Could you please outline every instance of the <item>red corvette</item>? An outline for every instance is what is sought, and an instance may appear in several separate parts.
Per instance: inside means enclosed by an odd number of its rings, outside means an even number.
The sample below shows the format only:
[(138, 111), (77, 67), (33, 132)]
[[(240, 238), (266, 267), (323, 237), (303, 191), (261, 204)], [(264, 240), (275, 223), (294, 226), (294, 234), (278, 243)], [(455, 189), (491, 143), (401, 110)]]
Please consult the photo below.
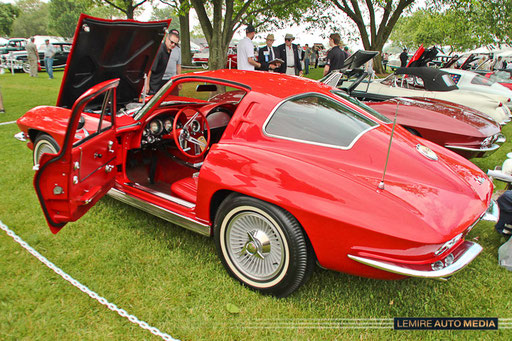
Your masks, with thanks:
[[(380, 279), (398, 279), (406, 277), (446, 278), (469, 264), (482, 249), (479, 245), (463, 239), (481, 218), (492, 218), (492, 184), (483, 172), (464, 158), (429, 141), (415, 137), (397, 125), (392, 137), (393, 126), (388, 118), (348, 100), (331, 87), (301, 78), (272, 73), (223, 70), (176, 76), (146, 103), (138, 103), (144, 73), (150, 68), (150, 54), (156, 52), (165, 23), (140, 23), (132, 21), (108, 21), (81, 16), (57, 105), (33, 108), (18, 120), (18, 126), (29, 139), (37, 169), (34, 185), (50, 228), (56, 234), (67, 223), (78, 219), (107, 193), (122, 201), (201, 234), (214, 237), (219, 256), (230, 275), (248, 287), (277, 296), (287, 296), (309, 279), (316, 262), (328, 269)], [(132, 48), (125, 42), (140, 43)], [(124, 49), (114, 45), (122, 41)]]

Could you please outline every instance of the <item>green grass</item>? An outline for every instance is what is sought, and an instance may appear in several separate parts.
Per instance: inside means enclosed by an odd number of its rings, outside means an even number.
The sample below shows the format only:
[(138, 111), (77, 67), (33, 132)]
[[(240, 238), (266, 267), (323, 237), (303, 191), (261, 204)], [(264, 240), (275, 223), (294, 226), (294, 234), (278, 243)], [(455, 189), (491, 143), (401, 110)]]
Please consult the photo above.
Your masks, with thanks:
[[(57, 236), (50, 234), (32, 186), (31, 151), (23, 144), (12, 137), (18, 131), (15, 124), (0, 126), (0, 219), (39, 252), (79, 281), (146, 322), (182, 340), (305, 340), (459, 339), (510, 339), (511, 334), (508, 330), (488, 331), (467, 331), (411, 332), (375, 329), (309, 328), (295, 326), (301, 321), (316, 321), (320, 319), (461, 316), (511, 318), (512, 314), (512, 274), (497, 265), (497, 249), (505, 240), (496, 234), (492, 224), (481, 221), (471, 233), (470, 238), (477, 238), (485, 250), (470, 266), (447, 282), (416, 279), (397, 281), (381, 281), (357, 277), (316, 268), (311, 280), (292, 296), (282, 299), (264, 296), (243, 287), (229, 277), (216, 256), (213, 241), (188, 231), (107, 197), (103, 199), (80, 220), (67, 226)], [(132, 340), (157, 340), (147, 331), (143, 330), (91, 299), (47, 268), (4, 233), (0, 231), (0, 340)], [(56, 80), (47, 80), (45, 73), (35, 80), (24, 74), (0, 74), (0, 83), (7, 113), (0, 116), (0, 122), (15, 120), (36, 105), (55, 104), (62, 72), (56, 72)], [(492, 157), (474, 161), (484, 170), (501, 163), (511, 146), (512, 129), (511, 124), (503, 130), (510, 140)], [(291, 328), (274, 328), (272, 322), (289, 319)], [(258, 322), (267, 322), (266, 328), (256, 327)], [(232, 313), (231, 305), (238, 307), (239, 313)]]

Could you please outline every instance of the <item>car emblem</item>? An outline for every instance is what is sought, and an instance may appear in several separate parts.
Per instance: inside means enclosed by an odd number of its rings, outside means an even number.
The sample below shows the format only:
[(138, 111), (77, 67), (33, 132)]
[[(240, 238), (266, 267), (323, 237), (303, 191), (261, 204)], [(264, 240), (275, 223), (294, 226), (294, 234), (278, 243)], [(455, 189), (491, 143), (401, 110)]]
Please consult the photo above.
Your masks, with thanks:
[(479, 177), (475, 177), (475, 181), (476, 181), (481, 185), (485, 182), (485, 178), (483, 177), (477, 176)]
[(438, 156), (437, 155), (434, 151), (427, 147), (419, 144), (417, 144), (416, 147), (417, 151), (421, 154), (427, 158), (431, 160), (436, 161), (438, 160)]

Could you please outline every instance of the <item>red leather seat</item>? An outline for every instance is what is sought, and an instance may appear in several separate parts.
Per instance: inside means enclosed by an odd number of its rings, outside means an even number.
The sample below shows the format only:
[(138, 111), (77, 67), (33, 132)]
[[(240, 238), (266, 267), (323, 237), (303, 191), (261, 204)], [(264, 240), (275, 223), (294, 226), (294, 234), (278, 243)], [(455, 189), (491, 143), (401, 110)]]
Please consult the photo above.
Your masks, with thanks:
[(198, 177), (189, 177), (182, 179), (175, 182), (171, 185), (171, 191), (177, 196), (189, 202), (196, 203)]

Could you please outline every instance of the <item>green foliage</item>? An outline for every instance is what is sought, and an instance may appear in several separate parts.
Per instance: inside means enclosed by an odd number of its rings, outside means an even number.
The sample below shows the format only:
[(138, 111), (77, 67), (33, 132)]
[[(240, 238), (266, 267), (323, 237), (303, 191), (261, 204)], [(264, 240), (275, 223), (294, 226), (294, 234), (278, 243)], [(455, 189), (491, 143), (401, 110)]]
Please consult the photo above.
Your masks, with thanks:
[(112, 7), (116, 9), (125, 14), (127, 19), (133, 19), (135, 14), (139, 10), (141, 5), (152, 0), (93, 0), (99, 6), (103, 6)]
[(481, 1), (477, 0), (451, 0), (451, 6), (440, 12), (433, 10), (418, 10), (411, 15), (400, 18), (390, 38), (393, 42), (403, 46), (434, 45), (451, 46), (455, 50), (471, 49), (482, 45), (500, 42), (510, 42), (510, 34), (512, 34), (512, 24), (510, 20), (512, 13), (512, 0)]
[(13, 23), (20, 14), (20, 9), (12, 4), (6, 3), (0, 3), (0, 36), (8, 36), (10, 35)]
[(92, 0), (51, 0), (49, 3), (49, 28), (52, 33), (64, 37), (73, 37), (80, 14), (87, 11), (92, 5)]
[(152, 16), (151, 16), (150, 20), (163, 20), (171, 18), (172, 20), (169, 29), (175, 29), (180, 30), (180, 21), (175, 9), (174, 9), (169, 6), (168, 6), (161, 8), (157, 7), (153, 8)]
[(16, 6), (20, 9), (21, 13), (14, 22), (12, 28), (12, 36), (21, 37), (29, 37), (35, 35), (48, 35), (48, 23), (49, 19), (48, 4), (39, 0), (20, 0), (16, 2)]

